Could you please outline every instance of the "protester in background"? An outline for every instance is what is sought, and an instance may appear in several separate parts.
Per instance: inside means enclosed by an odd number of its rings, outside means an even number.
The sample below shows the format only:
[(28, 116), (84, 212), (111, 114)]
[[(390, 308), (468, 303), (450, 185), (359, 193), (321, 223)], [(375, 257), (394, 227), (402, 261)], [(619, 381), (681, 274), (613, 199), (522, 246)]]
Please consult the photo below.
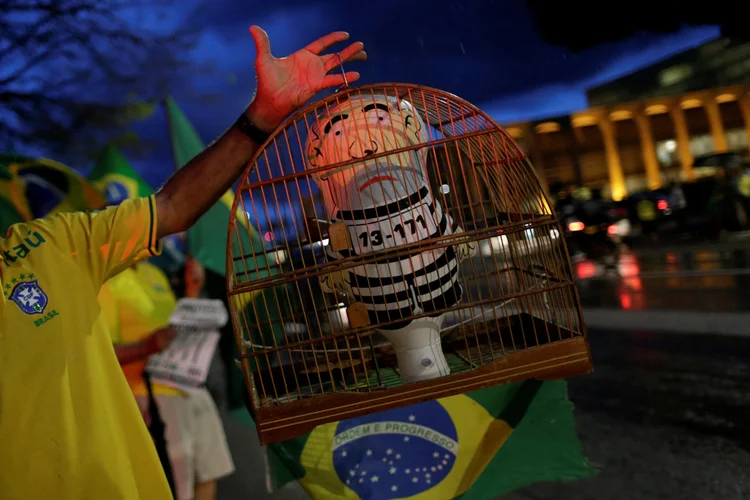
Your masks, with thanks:
[(738, 174), (737, 169), (726, 169), (717, 175), (717, 184), (711, 195), (708, 207), (713, 219), (716, 234), (719, 239), (726, 233), (730, 231), (738, 231), (747, 227), (748, 219), (744, 206), (743, 197), (739, 191), (737, 182)]
[(157, 382), (151, 383), (153, 400), (143, 375), (148, 356), (165, 347), (174, 335), (174, 330), (167, 325), (177, 301), (171, 289), (168, 277), (156, 266), (143, 262), (122, 272), (105, 283), (99, 292), (99, 301), (106, 317), (117, 355), (145, 422), (150, 427), (153, 411), (149, 401), (154, 401), (166, 425), (166, 446), (173, 475), (177, 500), (214, 500), (216, 492), (216, 480), (235, 471), (219, 414), (211, 396), (205, 388), (198, 388), (185, 392)]
[(671, 210), (672, 217), (675, 221), (679, 232), (684, 231), (686, 226), (687, 213), (687, 200), (683, 189), (678, 181), (673, 180), (667, 185), (668, 201), (668, 205)]
[(283, 59), (273, 57), (266, 32), (255, 26), (250, 29), (256, 45), (257, 92), (251, 104), (224, 135), (171, 177), (157, 195), (129, 200), (100, 212), (66, 213), (11, 226), (5, 238), (0, 238), (0, 286), (4, 291), (0, 306), (0, 492), (5, 499), (100, 500), (164, 500), (172, 497), (159, 458), (118, 363), (97, 297), (103, 283), (140, 260), (159, 253), (161, 237), (186, 230), (227, 191), (243, 172), (246, 164), (277, 126), (321, 90), (358, 80), (359, 74), (327, 75), (345, 62), (367, 59), (361, 43), (353, 43), (338, 54), (319, 55), (332, 45), (348, 39), (348, 33), (334, 32)]
[[(207, 387), (218, 407), (223, 410), (232, 410), (245, 407), (244, 397), (247, 391), (244, 380), (244, 376), (236, 361), (239, 357), (239, 352), (237, 346), (231, 321), (219, 329), (220, 337), (217, 352), (212, 363), (207, 382)], [(221, 300), (225, 307), (229, 308), (226, 290), (226, 278), (206, 268), (196, 258), (188, 258), (177, 282), (173, 284), (173, 288), (177, 294), (187, 297), (200, 297)]]
[(656, 203), (646, 196), (642, 196), (640, 200), (637, 201), (636, 206), (637, 217), (640, 223), (643, 236), (651, 243), (656, 243), (658, 240), (658, 216)]

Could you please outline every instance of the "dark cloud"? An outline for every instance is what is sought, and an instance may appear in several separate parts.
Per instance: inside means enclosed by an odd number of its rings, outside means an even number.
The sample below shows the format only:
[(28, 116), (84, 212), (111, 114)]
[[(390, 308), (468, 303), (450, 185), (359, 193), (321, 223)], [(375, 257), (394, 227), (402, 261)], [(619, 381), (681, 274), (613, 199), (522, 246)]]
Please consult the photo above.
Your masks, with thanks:
[(288, 17), (290, 30), (273, 41), (275, 45), (287, 38), (298, 39), (300, 33), (316, 36), (332, 29), (346, 29), (355, 38), (365, 42), (370, 60), (362, 71), (364, 80), (369, 82), (398, 80), (443, 87), (474, 102), (483, 102), (501, 95), (523, 92), (544, 84), (572, 82), (598, 70), (606, 60), (644, 49), (659, 39), (654, 36), (640, 36), (622, 43), (599, 47), (576, 56), (563, 49), (543, 44), (535, 29), (531, 14), (523, 0), (426, 1), (368, 0), (321, 0), (310, 2), (298, 0), (281, 0), (274, 2), (248, 2), (244, 0), (228, 0), (220, 2), (207, 2), (193, 14), (201, 19), (206, 29), (226, 34), (244, 32), (244, 25), (280, 16)]

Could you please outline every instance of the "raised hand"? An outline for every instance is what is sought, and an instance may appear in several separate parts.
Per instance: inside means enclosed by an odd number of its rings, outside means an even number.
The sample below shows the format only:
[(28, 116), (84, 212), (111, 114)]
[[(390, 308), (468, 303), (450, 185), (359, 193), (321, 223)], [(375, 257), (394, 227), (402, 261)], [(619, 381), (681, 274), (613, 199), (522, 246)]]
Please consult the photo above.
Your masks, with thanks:
[[(350, 39), (347, 32), (333, 32), (313, 42), (302, 49), (286, 57), (278, 58), (272, 55), (267, 33), (258, 26), (251, 26), (250, 31), (256, 46), (255, 66), (258, 82), (256, 97), (253, 105), (261, 122), (256, 125), (270, 132), (290, 114), (302, 107), (317, 93), (326, 88), (335, 87), (344, 84), (344, 74), (327, 74), (339, 68), (339, 56), (344, 63), (363, 60), (367, 58), (363, 43), (359, 42), (352, 43), (338, 54), (321, 54), (333, 45)], [(346, 72), (346, 79), (349, 83), (355, 81), (361, 76), (356, 72)]]

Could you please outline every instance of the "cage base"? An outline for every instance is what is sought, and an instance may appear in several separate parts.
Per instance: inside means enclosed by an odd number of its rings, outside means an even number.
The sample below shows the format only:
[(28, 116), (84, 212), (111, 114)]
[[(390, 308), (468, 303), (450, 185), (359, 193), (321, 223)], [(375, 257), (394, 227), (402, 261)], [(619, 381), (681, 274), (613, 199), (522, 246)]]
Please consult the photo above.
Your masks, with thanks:
[(529, 379), (550, 380), (567, 378), (588, 373), (593, 370), (587, 339), (583, 335), (552, 343), (511, 352), (474, 370), (375, 392), (342, 392), (289, 402), (278, 406), (256, 409), (255, 418), (260, 442), (265, 445), (298, 437), (323, 424), (476, 390), (497, 385)]

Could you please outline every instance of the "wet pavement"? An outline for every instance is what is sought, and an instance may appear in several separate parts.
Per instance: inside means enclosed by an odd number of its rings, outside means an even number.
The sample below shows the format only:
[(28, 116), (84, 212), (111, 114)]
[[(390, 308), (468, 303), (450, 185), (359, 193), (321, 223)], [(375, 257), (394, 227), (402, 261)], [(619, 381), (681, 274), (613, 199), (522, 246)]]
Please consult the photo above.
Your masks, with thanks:
[(650, 250), (621, 254), (615, 270), (607, 270), (601, 265), (588, 260), (574, 263), (574, 268), (578, 281), (579, 294), (584, 308), (601, 307), (628, 310), (681, 310), (721, 312), (750, 312), (750, 243), (741, 245), (703, 246), (671, 250)]
[[(575, 405), (579, 432), (587, 455), (599, 470), (597, 477), (571, 483), (540, 484), (502, 497), (508, 500), (630, 500), (634, 499), (695, 500), (737, 500), (750, 498), (750, 343), (747, 339), (716, 336), (660, 334), (645, 332), (613, 332), (594, 330), (590, 334), (596, 370), (594, 374), (570, 380), (570, 396)], [(253, 431), (226, 419), (227, 432), (239, 472), (219, 483), (219, 500), (272, 499), (307, 499), (299, 485), (293, 484), (271, 495), (265, 493), (263, 456)]]
[[(577, 426), (587, 455), (600, 472), (595, 478), (575, 482), (540, 484), (500, 497), (507, 500), (733, 500), (750, 499), (750, 338), (684, 332), (663, 334), (640, 330), (613, 331), (589, 329), (596, 372), (570, 380), (570, 396), (576, 407)], [(750, 313), (750, 242), (670, 248), (646, 248), (620, 256), (616, 273), (588, 260), (574, 264), (583, 308), (600, 310), (677, 311)], [(265, 490), (265, 459), (254, 432), (224, 416), (226, 428), (238, 472), (220, 482), (218, 500), (274, 499), (287, 500), (308, 498), (296, 482), (270, 495)]]
[(598, 477), (573, 483), (538, 485), (504, 497), (510, 500), (666, 499), (695, 500), (711, 499), (737, 500), (750, 498), (750, 343), (745, 339), (705, 336), (662, 335), (645, 332), (616, 333), (591, 331), (591, 340), (596, 371), (591, 375), (570, 380), (570, 396), (575, 405), (579, 432), (587, 455), (600, 471)]

